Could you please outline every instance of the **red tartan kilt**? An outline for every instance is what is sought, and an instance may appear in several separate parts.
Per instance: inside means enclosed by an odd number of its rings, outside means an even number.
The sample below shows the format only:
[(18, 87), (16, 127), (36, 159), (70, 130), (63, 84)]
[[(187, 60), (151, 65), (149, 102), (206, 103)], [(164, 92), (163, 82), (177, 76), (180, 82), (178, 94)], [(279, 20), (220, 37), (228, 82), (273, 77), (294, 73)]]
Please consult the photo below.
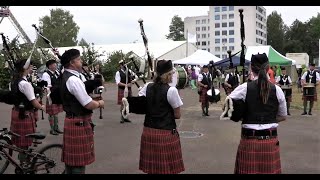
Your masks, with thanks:
[(180, 139), (178, 134), (172, 134), (171, 130), (156, 129), (152, 128), (144, 127), (141, 137), (140, 154), (139, 169), (146, 173), (153, 174), (176, 174), (181, 172), (185, 170), (182, 155)]
[(317, 101), (317, 91), (315, 88), (314, 95), (315, 96), (306, 96), (302, 95), (302, 100), (313, 101)]
[(33, 133), (35, 133), (35, 125), (34, 112), (33, 110), (29, 111), (26, 111), (26, 115), (27, 115), (25, 119), (19, 119), (19, 111), (18, 111), (13, 108), (12, 110), (11, 119), (11, 125), (10, 130), (15, 133), (20, 135), (20, 137), (12, 136), (12, 143), (18, 147), (22, 147), (31, 146), (33, 141), (33, 139), (28, 137), (25, 137), (25, 135)]
[(280, 148), (278, 142), (278, 138), (273, 138), (268, 140), (246, 139), (241, 139), (239, 144), (236, 158), (235, 169), (235, 174), (281, 174)]
[(50, 106), (48, 100), (46, 103), (46, 113), (50, 115), (56, 115), (61, 112), (63, 112), (63, 108), (62, 104), (51, 104)]
[[(121, 90), (118, 86), (118, 91), (117, 104), (120, 105), (122, 104), (122, 99), (124, 96), (124, 91), (126, 90), (122, 89)], [(130, 88), (128, 88), (128, 96), (132, 96), (132, 89)]]
[(201, 87), (201, 95), (199, 97), (199, 103), (200, 101), (203, 105), (204, 104), (208, 101), (208, 97), (207, 92), (208, 91), (207, 88)]
[[(94, 142), (94, 138), (91, 126), (90, 127), (89, 121), (91, 121), (91, 114), (86, 116), (73, 118), (65, 118), (63, 138), (63, 147), (62, 162), (65, 162), (66, 165), (73, 166), (83, 166), (91, 164), (95, 161)], [(82, 121), (86, 122), (84, 126), (76, 126), (75, 123)]]

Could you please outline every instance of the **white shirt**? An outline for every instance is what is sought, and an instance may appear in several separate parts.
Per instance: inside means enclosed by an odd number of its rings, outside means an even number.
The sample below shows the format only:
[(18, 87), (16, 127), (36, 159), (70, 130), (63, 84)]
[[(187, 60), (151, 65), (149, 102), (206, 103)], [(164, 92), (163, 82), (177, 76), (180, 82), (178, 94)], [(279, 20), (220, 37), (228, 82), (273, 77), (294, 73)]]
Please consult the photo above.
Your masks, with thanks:
[(201, 70), (197, 65), (195, 68), (194, 66), (196, 76), (199, 76)]
[(201, 74), (204, 74), (208, 77), (209, 74), (209, 79), (211, 79), (211, 75), (208, 71), (208, 73), (203, 73), (199, 74), (198, 79), (198, 80), (200, 83), (203, 79), (203, 75)]
[[(282, 90), (279, 86), (275, 85), (276, 89), (276, 95), (279, 103), (278, 112), (277, 116), (287, 116), (287, 109), (286, 102), (284, 94)], [(247, 82), (245, 82), (237, 87), (237, 88), (233, 90), (229, 96), (231, 98), (237, 100), (241, 99), (244, 101), (245, 101), (247, 92)], [(242, 127), (245, 128), (258, 130), (274, 128), (278, 127), (278, 123), (272, 123), (268, 124), (242, 124)], [(253, 78), (256, 79), (257, 79), (257, 77)]]
[[(227, 74), (225, 80), (225, 82), (227, 82), (229, 78), (229, 74)], [(240, 79), (239, 75), (237, 74), (239, 84), (241, 82)], [(233, 76), (236, 74), (234, 73), (229, 73)]]
[[(276, 79), (276, 83), (280, 83), (278, 82), (281, 80), (279, 75)], [(289, 75), (288, 78), (289, 84), (292, 84), (292, 81)]]
[(83, 82), (79, 77), (80, 77), (80, 73), (77, 71), (69, 69), (64, 69), (67, 71), (75, 75), (76, 76), (71, 76), (66, 82), (66, 86), (68, 90), (71, 94), (75, 96), (75, 97), (83, 107), (92, 101), (92, 99), (87, 93), (85, 89), (85, 86)]
[[(183, 105), (183, 103), (178, 93), (178, 91), (176, 87), (170, 87), (168, 90), (167, 94), (167, 98), (168, 102), (171, 106), (174, 109), (179, 107)], [(139, 91), (138, 96), (146, 96), (146, 92), (148, 84), (153, 82), (149, 82), (145, 84), (143, 88)]]
[[(52, 87), (50, 75), (46, 72), (44, 72), (41, 79), (45, 81), (47, 81), (48, 85), (46, 86), (50, 88), (51, 87)], [(59, 77), (55, 74), (56, 73), (52, 71), (48, 69), (57, 79)], [(60, 72), (56, 71), (57, 74), (60, 74), (58, 73)]]
[[(308, 71), (305, 72), (305, 73), (302, 75), (301, 80), (305, 80), (306, 79), (307, 73)], [(320, 76), (318, 72), (316, 72), (316, 81), (320, 81)], [(313, 74), (310, 72), (310, 74)], [(309, 70), (310, 71), (310, 70)], [(307, 83), (308, 83), (308, 82)]]
[(23, 80), (19, 82), (18, 87), (19, 87), (19, 91), (25, 95), (29, 101), (31, 101), (35, 99), (34, 89), (31, 84), (32, 83), (28, 82), (26, 76), (23, 76), (23, 79), (26, 81), (23, 81)]
[(84, 82), (88, 81), (87, 80), (85, 76), (83, 75), (85, 74), (79, 73), (80, 74), (79, 78)]
[[(115, 76), (115, 80), (117, 85), (119, 84), (121, 79), (120, 74), (120, 73), (121, 72), (117, 71)], [(128, 73), (129, 71), (131, 75), (134, 76), (135, 76), (135, 73), (129, 69), (128, 68)], [(127, 73), (122, 69), (120, 70), (125, 73)]]

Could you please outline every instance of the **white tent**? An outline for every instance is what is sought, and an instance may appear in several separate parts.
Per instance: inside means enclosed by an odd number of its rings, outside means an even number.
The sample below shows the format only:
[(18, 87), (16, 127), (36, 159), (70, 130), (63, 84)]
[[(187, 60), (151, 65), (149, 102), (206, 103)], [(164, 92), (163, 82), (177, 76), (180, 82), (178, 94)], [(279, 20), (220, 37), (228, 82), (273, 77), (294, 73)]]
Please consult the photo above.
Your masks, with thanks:
[(216, 62), (220, 60), (222, 60), (221, 59), (215, 56), (209, 52), (204, 50), (198, 50), (189, 56), (185, 58), (173, 61), (173, 64), (179, 64), (196, 65), (204, 65), (209, 64), (210, 61)]

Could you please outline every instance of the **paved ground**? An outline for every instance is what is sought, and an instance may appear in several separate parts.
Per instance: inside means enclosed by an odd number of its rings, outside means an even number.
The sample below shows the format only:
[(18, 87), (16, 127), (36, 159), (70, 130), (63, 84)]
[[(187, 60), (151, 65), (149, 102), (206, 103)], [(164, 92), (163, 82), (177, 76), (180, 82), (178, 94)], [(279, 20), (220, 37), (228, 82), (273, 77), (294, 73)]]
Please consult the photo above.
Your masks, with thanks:
[[(220, 121), (219, 117), (221, 113), (221, 103), (211, 105), (209, 111), (210, 117), (202, 117), (197, 93), (188, 88), (181, 91), (181, 95), (184, 103), (181, 120), (177, 120), (177, 124), (180, 132), (185, 131), (201, 132), (203, 136), (196, 138), (189, 138), (181, 137), (183, 156), (186, 170), (182, 173), (191, 174), (228, 174), (233, 173), (234, 167), (235, 157), (240, 138), (240, 123), (236, 123), (231, 121)], [(143, 125), (143, 116), (133, 114), (129, 116), (133, 123), (119, 124), (120, 120), (119, 107), (116, 103), (117, 90), (115, 84), (107, 84), (107, 93), (104, 93), (105, 105), (103, 112), (103, 119), (99, 119), (99, 110), (94, 112), (94, 121), (97, 125), (95, 135), (96, 161), (87, 167), (87, 173), (92, 174), (139, 174), (143, 172), (138, 170), (139, 159), (140, 141)], [(320, 112), (314, 112), (312, 116), (301, 116), (301, 110), (292, 110), (289, 118), (279, 126), (279, 136), (280, 144), (282, 169), (283, 173), (288, 174), (298, 173), (305, 174), (316, 174), (320, 173), (320, 140), (319, 131), (320, 127), (319, 118)], [(49, 134), (49, 125), (46, 116), (45, 120), (41, 120), (38, 124), (38, 130), (47, 134), (46, 138), (41, 146), (51, 143), (62, 143), (62, 135), (58, 136), (53, 136)], [(10, 126), (10, 117), (11, 113), (10, 106), (4, 104), (0, 104), (1, 128)], [(13, 168), (11, 165), (6, 173), (13, 174)], [(63, 114), (61, 114), (59, 119), (63, 120)], [(133, 95), (137, 95), (136, 87)], [(63, 121), (60, 121), (61, 127), (63, 126)]]

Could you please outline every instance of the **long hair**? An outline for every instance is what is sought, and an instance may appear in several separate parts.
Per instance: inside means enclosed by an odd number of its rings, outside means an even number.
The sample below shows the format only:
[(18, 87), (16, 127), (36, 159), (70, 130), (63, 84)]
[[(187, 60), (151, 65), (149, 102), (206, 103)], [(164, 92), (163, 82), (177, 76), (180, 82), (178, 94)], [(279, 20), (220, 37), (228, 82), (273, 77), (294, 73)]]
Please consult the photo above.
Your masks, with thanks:
[(267, 62), (263, 64), (251, 64), (252, 71), (257, 74), (258, 74), (258, 78), (257, 82), (258, 88), (258, 92), (262, 100), (263, 104), (266, 104), (268, 100), (269, 96), (269, 92), (270, 90), (271, 84), (268, 79), (267, 72), (267, 71), (269, 68), (269, 63)]

